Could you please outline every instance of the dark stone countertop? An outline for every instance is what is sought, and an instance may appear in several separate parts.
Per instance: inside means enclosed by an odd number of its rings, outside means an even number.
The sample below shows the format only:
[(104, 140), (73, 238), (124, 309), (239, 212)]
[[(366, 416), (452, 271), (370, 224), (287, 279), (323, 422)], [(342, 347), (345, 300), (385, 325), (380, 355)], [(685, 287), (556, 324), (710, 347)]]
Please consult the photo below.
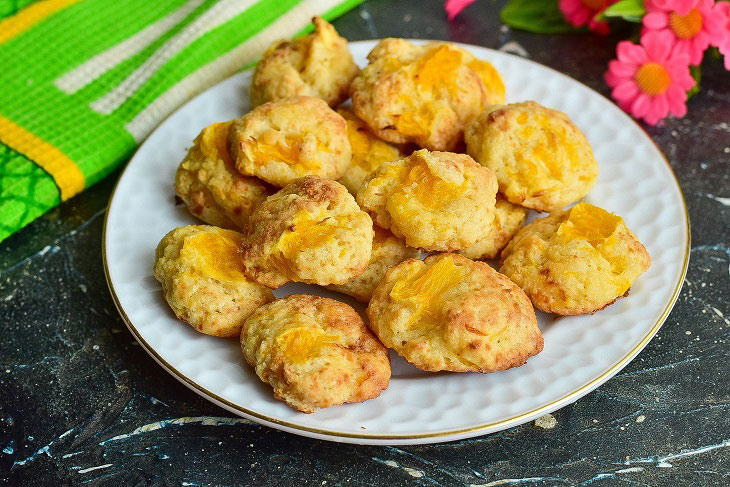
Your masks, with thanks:
[[(730, 365), (727, 352), (730, 327), (730, 76), (717, 61), (704, 66), (702, 92), (689, 102), (689, 116), (647, 130), (668, 157), (681, 183), (692, 218), (692, 249), (688, 278), (673, 312), (647, 348), (617, 376), (576, 403), (553, 413), (556, 424), (549, 429), (531, 422), (494, 435), (439, 445), (391, 447), (358, 446), (311, 440), (238, 419), (191, 392), (160, 368), (136, 343), (118, 315), (106, 286), (100, 253), (103, 213), (118, 172), (0, 244), (0, 323), (4, 337), (0, 345), (0, 484), (17, 485), (377, 485), (382, 484), (524, 486), (596, 485), (730, 485)], [(499, 27), (498, 12), (503, 2), (479, 0), (452, 23), (446, 23), (439, 0), (371, 0), (338, 19), (334, 26), (351, 40), (393, 36), (447, 39), (495, 48), (522, 46), (529, 58), (562, 71), (607, 95), (602, 76), (620, 35), (605, 37), (589, 35), (540, 36)]]

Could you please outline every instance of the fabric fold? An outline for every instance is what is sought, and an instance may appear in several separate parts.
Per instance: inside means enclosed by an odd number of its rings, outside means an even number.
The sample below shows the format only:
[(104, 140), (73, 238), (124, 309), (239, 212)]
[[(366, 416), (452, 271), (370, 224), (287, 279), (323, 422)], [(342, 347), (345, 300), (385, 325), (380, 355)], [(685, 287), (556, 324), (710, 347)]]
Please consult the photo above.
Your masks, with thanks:
[[(118, 165), (127, 160), (152, 129), (187, 100), (256, 61), (272, 41), (308, 31), (312, 16), (319, 15), (330, 20), (358, 4), (363, 0), (163, 0), (152, 2), (146, 0), (39, 0), (0, 22), (0, 96), (0, 141), (5, 145), (0, 156), (15, 162), (0, 164), (0, 241), (58, 203), (69, 198), (111, 173)], [(40, 168), (20, 167), (32, 162)], [(33, 181), (21, 175), (33, 173)], [(56, 184), (49, 188), (48, 178)]]

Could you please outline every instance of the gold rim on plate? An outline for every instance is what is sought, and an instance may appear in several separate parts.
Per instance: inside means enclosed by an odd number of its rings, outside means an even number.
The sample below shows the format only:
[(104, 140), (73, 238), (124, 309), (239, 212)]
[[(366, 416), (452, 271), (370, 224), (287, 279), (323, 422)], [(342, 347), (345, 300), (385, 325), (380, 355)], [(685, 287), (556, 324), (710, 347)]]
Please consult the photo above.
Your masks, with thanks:
[[(106, 252), (106, 232), (109, 208), (128, 166), (123, 170), (114, 186), (105, 215), (102, 233), (102, 257), (106, 281), (115, 305), (128, 329), (149, 355), (173, 376), (199, 395), (231, 411), (254, 420), (258, 420), (268, 426), (282, 427), (291, 432), (306, 432), (333, 438), (344, 438), (370, 440), (406, 440), (449, 437), (483, 431), (498, 431), (521, 424), (532, 418), (548, 413), (573, 402), (592, 391), (621, 370), (645, 347), (658, 331), (667, 318), (678, 298), (688, 269), (691, 243), (690, 223), (687, 205), (678, 180), (670, 164), (656, 143), (641, 125), (626, 115), (627, 119), (637, 126), (654, 145), (674, 180), (677, 187), (684, 212), (687, 238), (680, 276), (670, 299), (654, 325), (632, 350), (602, 374), (563, 397), (544, 405), (506, 419), (467, 428), (431, 433), (400, 435), (376, 435), (338, 432), (305, 426), (267, 416), (234, 403), (201, 386), (171, 365), (144, 339), (126, 314), (113, 287), (109, 273)], [(537, 64), (541, 67), (553, 71), (555, 75), (578, 81), (542, 64), (514, 55), (524, 62)], [(485, 47), (454, 43), (469, 48), (493, 50)], [(581, 83), (596, 95), (606, 99), (602, 94)], [(370, 43), (373, 40), (354, 42), (349, 44)], [(500, 55), (512, 56), (511, 54), (499, 52)]]

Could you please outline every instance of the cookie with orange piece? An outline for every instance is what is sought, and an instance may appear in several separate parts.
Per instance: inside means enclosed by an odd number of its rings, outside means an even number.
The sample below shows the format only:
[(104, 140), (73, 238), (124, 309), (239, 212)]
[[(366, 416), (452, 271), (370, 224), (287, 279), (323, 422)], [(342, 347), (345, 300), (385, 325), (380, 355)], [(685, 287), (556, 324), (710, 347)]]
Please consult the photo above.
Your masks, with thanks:
[(360, 209), (352, 196), (342, 184), (315, 176), (308, 176), (295, 181), (267, 199), (253, 213), (241, 247), (241, 252), (247, 275), (260, 283), (272, 288), (276, 288), (290, 281), (321, 285), (342, 284), (364, 272), (370, 261), (374, 231), (371, 217)]
[(344, 174), (350, 163), (352, 154), (347, 134), (347, 125), (344, 118), (333, 110), (322, 99), (311, 97), (299, 97), (291, 99), (266, 103), (255, 108), (231, 125), (228, 139), (231, 156), (239, 172), (244, 175), (257, 177), (275, 186), (282, 187), (301, 177), (313, 175), (336, 180)]
[(174, 186), (176, 194), (185, 203), (192, 214), (206, 223), (221, 227), (240, 230), (247, 224), (249, 216), (258, 205), (276, 190), (259, 178), (242, 176), (236, 169), (228, 150), (228, 132), (232, 122), (223, 122), (204, 128), (195, 140), (193, 147), (189, 149), (186, 156), (177, 169)]
[(350, 90), (355, 113), (368, 124), (371, 129), (379, 138), (392, 143), (414, 143), (429, 150), (452, 151), (462, 140), (465, 126), (478, 115), (487, 105), (504, 103), (505, 95), (504, 83), (496, 69), (488, 62), (479, 60), (465, 50), (451, 43), (431, 42), (424, 45), (415, 45), (407, 40), (390, 38), (380, 41), (368, 56), (369, 63), (352, 82)]
[(310, 413), (318, 409), (346, 403), (356, 403), (377, 397), (389, 384), (391, 374), (390, 361), (387, 350), (373, 335), (357, 312), (349, 306), (336, 300), (315, 296), (291, 295), (259, 308), (246, 320), (241, 333), (241, 347), (246, 360), (254, 368), (259, 378), (273, 388), (275, 397), (301, 412)]
[(206, 225), (191, 225), (172, 230), (160, 241), (155, 253), (154, 276), (161, 283), (164, 297), (178, 318), (202, 333), (220, 337), (239, 336), (244, 320), (258, 307), (275, 300), (270, 290), (245, 276), (243, 263), (238, 252), (243, 236), (237, 232)]
[(475, 160), (495, 173), (499, 182), (499, 189), (509, 202), (543, 212), (559, 210), (583, 198), (592, 188), (598, 178), (598, 166), (589, 143), (585, 136), (564, 113), (547, 108), (533, 101), (503, 105), (491, 105), (466, 127), (465, 136), (467, 151)]
[(375, 290), (367, 310), (371, 328), (383, 343), (418, 368), (429, 371), (477, 372), (488, 373), (519, 366), (543, 349), (543, 340), (533, 307), (525, 293), (507, 277), (494, 270), (486, 263), (474, 261), (457, 254), (438, 254), (427, 257), (424, 261), (411, 259), (391, 268)]
[(383, 163), (366, 181), (357, 193), (357, 203), (372, 216), (376, 224), (391, 231), (395, 235), (404, 239), (407, 246), (430, 251), (452, 251), (469, 247), (489, 235), (494, 216), (497, 187), (496, 177), (492, 172), (477, 163), (468, 155), (445, 152), (432, 152), (422, 149), (401, 160)]
[(563, 315), (576, 315), (596, 312), (611, 304), (617, 299), (627, 294), (634, 281), (651, 266), (651, 258), (645, 247), (627, 227), (622, 218), (598, 207), (585, 203), (581, 203), (568, 210), (553, 213), (546, 217), (535, 220), (520, 231), (503, 251), (500, 270), (522, 288), (531, 299), (535, 307), (543, 311)]

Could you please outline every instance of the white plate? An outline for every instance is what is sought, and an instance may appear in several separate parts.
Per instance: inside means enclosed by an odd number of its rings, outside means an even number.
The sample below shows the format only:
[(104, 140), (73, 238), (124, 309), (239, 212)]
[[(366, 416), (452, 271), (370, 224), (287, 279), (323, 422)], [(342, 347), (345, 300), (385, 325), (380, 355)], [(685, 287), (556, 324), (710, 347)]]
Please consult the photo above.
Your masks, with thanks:
[[(481, 435), (521, 424), (577, 400), (617, 373), (648, 343), (665, 320), (681, 289), (689, 257), (689, 220), (680, 188), (665, 158), (642, 129), (610, 101), (575, 80), (534, 62), (485, 48), (464, 45), (477, 57), (492, 62), (505, 78), (509, 102), (531, 99), (567, 113), (589, 138), (600, 166), (599, 180), (586, 200), (620, 215), (649, 250), (654, 264), (632, 287), (630, 296), (591, 316), (561, 318), (539, 315), (540, 327), (545, 337), (545, 350), (522, 367), (488, 375), (420, 372), (394, 355), (391, 386), (377, 398), (364, 403), (334, 407), (311, 414), (300, 413), (279, 402), (243, 361), (238, 342), (205, 336), (174, 319), (152, 274), (154, 250), (160, 239), (171, 229), (196, 222), (182, 206), (175, 207), (172, 188), (175, 170), (195, 136), (209, 124), (239, 117), (247, 111), (250, 72), (239, 73), (193, 99), (162, 123), (143, 144), (127, 166), (113, 194), (105, 223), (104, 260), (110, 291), (130, 331), (157, 362), (195, 392), (234, 413), (275, 428), (312, 437), (345, 442), (377, 444), (415, 444), (453, 440)], [(375, 41), (350, 43), (356, 61), (363, 66)], [(276, 292), (278, 297), (302, 289), (334, 297), (313, 286), (289, 285)]]

